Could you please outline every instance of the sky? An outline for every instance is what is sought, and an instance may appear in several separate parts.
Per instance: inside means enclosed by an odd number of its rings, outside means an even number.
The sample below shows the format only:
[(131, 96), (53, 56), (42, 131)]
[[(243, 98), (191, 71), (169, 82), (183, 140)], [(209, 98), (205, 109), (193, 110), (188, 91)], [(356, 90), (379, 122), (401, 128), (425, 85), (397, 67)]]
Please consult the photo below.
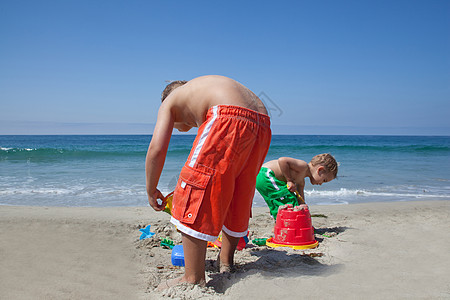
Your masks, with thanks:
[(450, 1), (445, 0), (315, 1), (165, 1), (135, 0), (122, 1), (48, 0), (0, 0), (0, 134), (152, 134), (160, 102), (160, 94), (169, 80), (189, 80), (198, 76), (213, 74), (228, 76), (244, 84), (262, 99), (269, 110), (274, 134), (376, 134), (399, 135), (450, 135)]

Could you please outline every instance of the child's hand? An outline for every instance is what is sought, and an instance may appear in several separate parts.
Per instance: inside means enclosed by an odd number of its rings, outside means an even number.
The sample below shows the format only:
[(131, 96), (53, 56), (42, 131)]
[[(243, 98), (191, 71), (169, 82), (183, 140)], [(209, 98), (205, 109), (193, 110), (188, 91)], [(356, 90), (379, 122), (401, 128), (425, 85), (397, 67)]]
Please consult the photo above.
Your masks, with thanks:
[(300, 204), (305, 204), (305, 202), (303, 198), (299, 193), (297, 189), (297, 185), (293, 182), (292, 181), (288, 181), (287, 183), (287, 187), (290, 192), (294, 193), (299, 201)]
[(290, 181), (287, 182), (287, 187), (290, 192), (295, 192), (297, 191), (296, 184), (294, 182)]
[[(156, 211), (160, 211), (164, 209), (166, 205), (165, 197), (162, 194), (157, 188), (154, 193), (150, 195), (150, 194), (148, 195), (149, 205)], [(158, 203), (158, 199), (160, 199), (161, 204)]]

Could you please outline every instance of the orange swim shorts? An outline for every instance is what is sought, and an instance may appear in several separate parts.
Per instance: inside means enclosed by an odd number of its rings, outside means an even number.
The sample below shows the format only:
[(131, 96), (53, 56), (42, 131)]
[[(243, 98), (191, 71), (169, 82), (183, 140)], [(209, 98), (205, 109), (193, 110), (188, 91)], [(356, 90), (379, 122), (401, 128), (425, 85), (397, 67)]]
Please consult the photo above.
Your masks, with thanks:
[(271, 133), (269, 116), (242, 107), (226, 105), (220, 105), (209, 108), (206, 120), (200, 127), (187, 161), (181, 171), (174, 194), (171, 221), (181, 232), (202, 240), (215, 241), (221, 230), (234, 237), (241, 237), (247, 235), (249, 219), (251, 215), (251, 208), (255, 191), (256, 178), (270, 146)]

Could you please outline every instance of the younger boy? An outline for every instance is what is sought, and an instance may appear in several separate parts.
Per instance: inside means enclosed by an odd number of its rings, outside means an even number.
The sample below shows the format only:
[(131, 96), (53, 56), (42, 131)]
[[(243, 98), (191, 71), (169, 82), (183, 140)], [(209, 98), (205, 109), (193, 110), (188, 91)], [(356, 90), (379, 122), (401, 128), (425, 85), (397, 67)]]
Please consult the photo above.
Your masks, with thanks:
[(256, 188), (268, 205), (272, 216), (276, 220), (279, 206), (291, 203), (294, 207), (300, 204), (305, 204), (304, 195), (305, 178), (309, 177), (311, 184), (316, 185), (320, 185), (323, 183), (328, 182), (336, 178), (338, 170), (338, 164), (332, 155), (328, 154), (320, 154), (313, 157), (309, 163), (301, 160), (288, 157), (284, 157), (264, 163), (257, 177)]
[(247, 235), (248, 225), (258, 172), (268, 151), (271, 137), (270, 120), (267, 111), (262, 102), (256, 95), (243, 85), (229, 78), (221, 76), (202, 76), (187, 82), (179, 81), (171, 83), (164, 90), (155, 128), (148, 150), (146, 160), (146, 181), (149, 204), (157, 211), (163, 210), (166, 204), (163, 196), (157, 187), (164, 163), (173, 128), (186, 132), (193, 127), (200, 127), (187, 161), (183, 167), (173, 196), (171, 221), (181, 233), (185, 260), (185, 275), (170, 282), (163, 282), (160, 289), (184, 282), (199, 284), (205, 284), (205, 264), (207, 241), (215, 241), (222, 230), (222, 246), (219, 254), (220, 266), (222, 270), (230, 268), (233, 264), (234, 252), (240, 238)]

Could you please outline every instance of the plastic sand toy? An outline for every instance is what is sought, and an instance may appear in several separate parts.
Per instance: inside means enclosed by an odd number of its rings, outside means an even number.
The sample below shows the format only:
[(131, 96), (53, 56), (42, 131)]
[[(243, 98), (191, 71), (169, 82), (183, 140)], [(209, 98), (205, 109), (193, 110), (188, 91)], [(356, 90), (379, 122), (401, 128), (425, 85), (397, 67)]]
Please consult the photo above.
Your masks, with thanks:
[(175, 192), (172, 192), (168, 194), (164, 199), (166, 201), (166, 205), (163, 211), (169, 214), (170, 216), (171, 214), (172, 207), (173, 193)]
[(152, 237), (155, 233), (154, 232), (150, 232), (150, 229), (151, 225), (149, 225), (142, 229), (139, 229), (140, 233), (141, 231), (142, 233), (140, 237), (140, 241), (141, 240)]
[(171, 261), (174, 266), (180, 266), (185, 267), (184, 254), (183, 246), (181, 245), (177, 245), (173, 247), (171, 257)]
[(266, 245), (267, 238), (257, 238), (255, 239), (254, 240), (253, 238), (252, 243), (259, 246), (263, 246)]
[(163, 239), (160, 244), (160, 246), (165, 247), (169, 247), (167, 248), (173, 249), (174, 247), (175, 246), (173, 241), (169, 239)]
[[(247, 236), (241, 237), (236, 248), (236, 250), (242, 251), (247, 245), (249, 241), (248, 236), (249, 233), (247, 233)], [(221, 248), (222, 244), (222, 237), (220, 234), (218, 238), (216, 241), (212, 242), (212, 246), (216, 248)]]
[(279, 208), (276, 223), (274, 229), (274, 237), (266, 240), (266, 245), (272, 247), (289, 247), (295, 249), (311, 249), (317, 247), (318, 243), (314, 237), (314, 229), (312, 226), (310, 212), (306, 205), (297, 206), (295, 208), (291, 205), (287, 205)]

